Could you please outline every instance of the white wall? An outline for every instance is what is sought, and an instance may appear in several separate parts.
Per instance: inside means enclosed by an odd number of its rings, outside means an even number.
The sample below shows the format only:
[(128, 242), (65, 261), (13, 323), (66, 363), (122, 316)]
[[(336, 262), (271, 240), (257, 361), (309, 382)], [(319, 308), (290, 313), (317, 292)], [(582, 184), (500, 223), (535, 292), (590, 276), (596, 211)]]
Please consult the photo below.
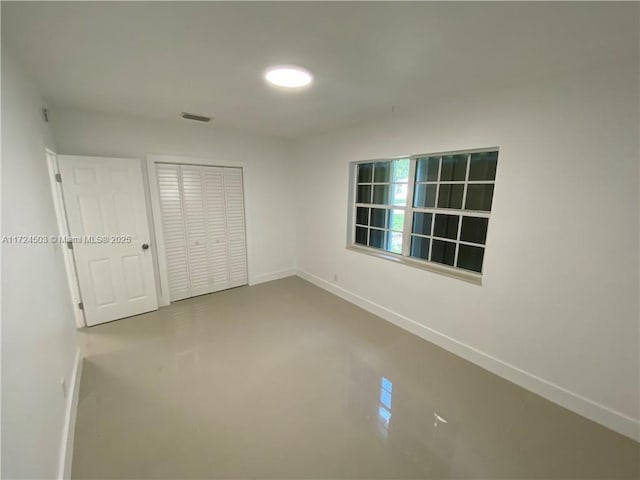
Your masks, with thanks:
[[(387, 318), (561, 404), (637, 439), (640, 414), (639, 355), (639, 176), (638, 63), (585, 72), (543, 83), (437, 106), (418, 114), (398, 117), (304, 139), (293, 149), (302, 186), (298, 193), (297, 265), (303, 276), (381, 314)], [(345, 249), (349, 162), (389, 156), (465, 149), (500, 146), (495, 195), (487, 240), (483, 284), (479, 286)]]
[(54, 109), (51, 113), (52, 126), (60, 154), (134, 157), (144, 159), (147, 154), (160, 154), (199, 157), (228, 162), (242, 162), (246, 167), (245, 190), (246, 194), (247, 230), (251, 236), (248, 241), (250, 268), (250, 284), (292, 274), (294, 267), (295, 237), (295, 224), (290, 163), (290, 153), (287, 142), (279, 139), (217, 128), (213, 125), (177, 120), (173, 122), (148, 120), (104, 114), (60, 110)]
[[(60, 382), (64, 378), (69, 389), (78, 347), (72, 307), (65, 275), (61, 246), (48, 244), (30, 245), (2, 245), (2, 478), (57, 478), (67, 403)], [(2, 235), (58, 235), (44, 147), (54, 147), (48, 126), (43, 120), (41, 110), (44, 105), (31, 83), (18, 66), (2, 51)]]

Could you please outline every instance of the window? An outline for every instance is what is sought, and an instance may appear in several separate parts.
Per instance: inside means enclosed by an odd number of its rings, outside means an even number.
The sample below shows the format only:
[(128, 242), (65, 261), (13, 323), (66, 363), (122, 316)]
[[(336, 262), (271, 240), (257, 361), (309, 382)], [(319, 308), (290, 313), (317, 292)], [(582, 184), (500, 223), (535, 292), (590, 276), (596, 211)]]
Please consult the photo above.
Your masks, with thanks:
[(356, 206), (355, 223), (355, 243), (365, 246), (389, 251), (398, 254), (402, 254), (402, 242), (408, 191), (410, 159), (393, 160), (358, 164), (357, 172)]
[(482, 271), (487, 232), (492, 203), (499, 150), (495, 149), (428, 155), (419, 155), (403, 158), (366, 162), (357, 162), (352, 165), (352, 174), (355, 178), (350, 231), (350, 244), (357, 247), (387, 252), (397, 259), (427, 265), (438, 265), (453, 271), (465, 271), (479, 277)]

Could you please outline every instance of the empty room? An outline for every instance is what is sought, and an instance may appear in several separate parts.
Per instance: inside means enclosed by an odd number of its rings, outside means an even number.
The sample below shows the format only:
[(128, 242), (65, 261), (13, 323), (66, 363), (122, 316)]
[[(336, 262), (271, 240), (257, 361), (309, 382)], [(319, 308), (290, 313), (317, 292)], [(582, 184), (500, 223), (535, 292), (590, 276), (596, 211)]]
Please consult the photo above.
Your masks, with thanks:
[(56, 2), (1, 1), (1, 478), (6, 479), (640, 479), (640, 2)]

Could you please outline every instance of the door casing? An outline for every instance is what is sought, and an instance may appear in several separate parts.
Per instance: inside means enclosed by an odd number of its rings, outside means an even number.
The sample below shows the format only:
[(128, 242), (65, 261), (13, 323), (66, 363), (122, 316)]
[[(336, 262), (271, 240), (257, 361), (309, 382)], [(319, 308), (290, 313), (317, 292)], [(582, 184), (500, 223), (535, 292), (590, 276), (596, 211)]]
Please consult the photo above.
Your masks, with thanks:
[[(61, 184), (55, 179), (59, 172), (57, 154), (50, 149), (46, 149), (45, 153), (50, 176), (50, 183), (52, 192), (54, 209), (55, 211), (59, 237), (70, 237)], [(62, 250), (69, 291), (72, 303), (75, 323), (77, 328), (81, 328), (87, 326), (83, 310), (78, 307), (79, 303), (83, 300), (81, 298), (75, 262), (72, 251), (67, 248), (66, 244), (61, 244), (57, 246)]]

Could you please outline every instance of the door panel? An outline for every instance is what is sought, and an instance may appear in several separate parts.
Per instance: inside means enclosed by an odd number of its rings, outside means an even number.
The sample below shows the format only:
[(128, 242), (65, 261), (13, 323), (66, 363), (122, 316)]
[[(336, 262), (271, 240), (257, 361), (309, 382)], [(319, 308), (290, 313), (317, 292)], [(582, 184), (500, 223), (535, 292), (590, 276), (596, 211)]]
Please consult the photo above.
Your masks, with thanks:
[(134, 300), (144, 296), (146, 290), (143, 276), (140, 274), (143, 270), (142, 261), (142, 254), (135, 254), (122, 257), (122, 263), (125, 283), (125, 287), (126, 298), (129, 300)]
[(223, 168), (213, 167), (203, 167), (207, 213), (206, 220), (208, 232), (209, 258), (209, 268), (212, 291), (218, 291), (229, 287), (229, 267), (227, 233), (225, 210)]
[(87, 289), (83, 289), (83, 298), (86, 302), (88, 296), (92, 294), (95, 299), (95, 303), (98, 308), (110, 305), (116, 303), (115, 287), (115, 283), (113, 278), (111, 262), (111, 258), (96, 258), (89, 261), (89, 268), (91, 292)]
[(151, 252), (142, 248), (142, 244), (149, 244), (149, 234), (140, 162), (136, 159), (127, 159), (72, 156), (59, 156), (58, 160), (62, 179), (62, 187), (70, 233), (74, 240), (73, 250), (87, 324), (93, 325), (158, 309)]
[(225, 198), (228, 239), (229, 273), (231, 286), (239, 286), (247, 283), (246, 244), (245, 233), (243, 191), (242, 170), (225, 167), (224, 172)]
[(169, 282), (170, 301), (174, 301), (186, 298), (190, 295), (189, 281), (188, 258), (182, 201), (182, 190), (178, 165), (157, 164), (156, 167), (164, 241)]
[(191, 296), (209, 293), (208, 269), (207, 262), (208, 255), (207, 244), (207, 235), (205, 223), (205, 209), (201, 173), (201, 167), (191, 166), (181, 166), (183, 197), (183, 204), (188, 250), (188, 262)]

